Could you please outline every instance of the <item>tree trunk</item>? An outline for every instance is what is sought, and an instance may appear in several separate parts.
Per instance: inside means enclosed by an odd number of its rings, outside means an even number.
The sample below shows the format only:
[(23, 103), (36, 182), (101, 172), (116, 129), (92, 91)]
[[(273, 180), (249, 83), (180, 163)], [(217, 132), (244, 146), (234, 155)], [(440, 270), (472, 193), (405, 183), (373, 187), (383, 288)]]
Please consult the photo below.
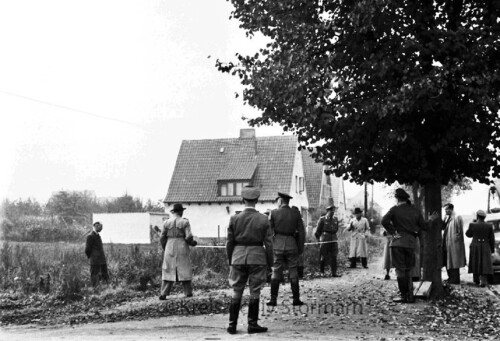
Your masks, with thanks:
[(441, 218), (441, 184), (437, 181), (432, 183), (426, 184), (424, 188), (425, 192), (425, 218), (428, 219), (433, 212), (437, 212), (440, 217), (428, 224), (428, 230), (423, 232), (423, 279), (426, 281), (432, 281), (432, 286), (431, 297), (436, 298), (441, 298), (444, 294), (441, 275), (442, 262), (442, 228), (443, 222)]

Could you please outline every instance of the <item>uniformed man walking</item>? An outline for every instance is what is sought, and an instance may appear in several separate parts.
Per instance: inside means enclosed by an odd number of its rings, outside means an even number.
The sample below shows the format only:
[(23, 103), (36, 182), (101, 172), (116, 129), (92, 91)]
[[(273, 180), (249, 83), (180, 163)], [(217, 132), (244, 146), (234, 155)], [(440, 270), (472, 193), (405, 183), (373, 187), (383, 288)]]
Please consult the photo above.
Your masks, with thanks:
[(272, 265), (272, 235), (268, 218), (256, 210), (255, 207), (261, 192), (256, 188), (248, 186), (242, 189), (242, 197), (245, 207), (242, 212), (230, 218), (227, 234), (226, 250), (230, 268), (229, 283), (233, 289), (233, 294), (229, 312), (229, 325), (227, 332), (235, 335), (242, 296), (246, 283), (248, 282), (250, 297), (248, 308), (248, 333), (257, 333), (266, 332), (267, 328), (258, 325), (258, 320), (260, 293), (266, 282), (267, 274), (267, 268)]
[(298, 273), (297, 268), (299, 255), (303, 253), (305, 241), (305, 229), (299, 212), (291, 209), (288, 202), (293, 198), (287, 194), (278, 192), (278, 196), (276, 201), (279, 208), (271, 212), (270, 217), (271, 228), (274, 234), (273, 245), (274, 262), (273, 264), (271, 282), (271, 298), (267, 305), (276, 307), (280, 281), (283, 279), (283, 267), (288, 264), (289, 275), (293, 297), (293, 306), (303, 305), (300, 299)]
[(320, 245), (320, 272), (324, 274), (325, 268), (325, 264), (327, 261), (331, 268), (332, 277), (340, 277), (337, 272), (337, 266), (338, 244), (337, 234), (339, 227), (338, 219), (334, 215), (335, 205), (326, 207), (327, 213), (318, 220), (317, 228), (315, 234), (316, 239), (322, 242), (327, 242)]

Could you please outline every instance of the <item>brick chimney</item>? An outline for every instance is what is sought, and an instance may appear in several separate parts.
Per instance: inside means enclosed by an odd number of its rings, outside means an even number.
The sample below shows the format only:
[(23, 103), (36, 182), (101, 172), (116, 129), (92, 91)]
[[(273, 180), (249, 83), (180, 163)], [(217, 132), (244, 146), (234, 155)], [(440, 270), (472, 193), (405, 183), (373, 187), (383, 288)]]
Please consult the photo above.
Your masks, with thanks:
[(254, 150), (256, 156), (258, 153), (257, 141), (256, 137), (255, 130), (254, 128), (248, 128), (244, 129), (240, 129), (240, 139), (249, 139), (253, 140), (254, 146)]
[(249, 138), (254, 138), (256, 137), (255, 133), (255, 129), (253, 128), (247, 128), (245, 129), (240, 129), (240, 139)]

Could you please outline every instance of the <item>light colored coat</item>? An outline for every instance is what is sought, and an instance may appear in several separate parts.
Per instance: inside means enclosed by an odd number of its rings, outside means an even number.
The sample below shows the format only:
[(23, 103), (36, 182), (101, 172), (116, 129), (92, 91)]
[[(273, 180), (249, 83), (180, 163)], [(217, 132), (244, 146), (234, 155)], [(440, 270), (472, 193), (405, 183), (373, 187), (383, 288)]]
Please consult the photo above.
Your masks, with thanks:
[(463, 267), (465, 267), (466, 263), (465, 249), (464, 238), (463, 221), (462, 217), (453, 213), (445, 219), (444, 234), (444, 240), (443, 240), (445, 247), (444, 254), (446, 261), (445, 265), (447, 269), (457, 269)]
[(168, 239), (166, 245), (164, 253), (164, 258), (162, 266), (162, 280), (169, 281), (188, 281), (192, 280), (192, 267), (190, 259), (190, 250), (189, 245), (186, 243), (186, 239), (192, 238), (191, 228), (188, 220), (182, 217), (178, 217), (174, 216), (165, 222), (162, 231), (162, 236), (166, 235)]
[(351, 238), (349, 258), (355, 258), (359, 257), (363, 258), (367, 258), (367, 239), (370, 233), (370, 229), (368, 220), (364, 217), (361, 217), (360, 220), (354, 218), (349, 222), (349, 226), (346, 231), (351, 231)]

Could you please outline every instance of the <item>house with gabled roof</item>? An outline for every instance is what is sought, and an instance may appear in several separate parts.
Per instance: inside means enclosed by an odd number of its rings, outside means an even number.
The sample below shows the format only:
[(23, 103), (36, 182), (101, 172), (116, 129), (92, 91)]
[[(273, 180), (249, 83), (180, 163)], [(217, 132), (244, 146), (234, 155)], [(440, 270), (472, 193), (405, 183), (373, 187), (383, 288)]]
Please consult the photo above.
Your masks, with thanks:
[[(332, 190), (332, 186), (322, 185), (328, 180), (323, 171), (323, 166), (314, 162), (305, 152), (298, 149), (298, 142), (296, 136), (281, 136), (257, 137), (254, 129), (241, 129), (239, 138), (206, 139), (202, 140), (184, 140), (181, 145), (167, 194), (164, 200), (167, 212), (174, 203), (181, 203), (186, 207), (185, 216), (190, 222), (195, 235), (201, 237), (225, 237), (230, 216), (242, 210), (241, 191), (244, 186), (251, 185), (260, 188), (261, 194), (256, 208), (261, 212), (276, 208), (275, 201), (278, 192), (289, 193), (293, 198), (289, 205), (298, 207), (302, 214), (306, 224), (310, 222), (315, 212), (319, 212), (332, 198), (328, 195)], [(318, 180), (307, 179), (311, 177), (320, 178), (318, 186)], [(314, 201), (316, 206), (310, 206), (310, 200)], [(321, 200), (322, 194), (327, 200)], [(306, 163), (303, 157), (307, 157)]]

